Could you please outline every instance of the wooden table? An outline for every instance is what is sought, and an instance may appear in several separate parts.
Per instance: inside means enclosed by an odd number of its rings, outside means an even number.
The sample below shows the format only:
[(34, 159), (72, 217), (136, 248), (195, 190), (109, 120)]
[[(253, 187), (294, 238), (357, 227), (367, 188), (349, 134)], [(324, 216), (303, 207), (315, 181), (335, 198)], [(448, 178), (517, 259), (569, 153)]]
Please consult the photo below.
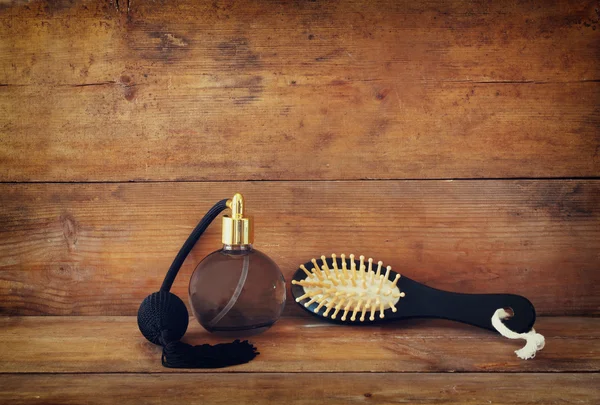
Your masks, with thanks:
[[(146, 403), (157, 404), (174, 401), (185, 403), (327, 403), (344, 404), (367, 401), (374, 403), (420, 403), (483, 404), (565, 403), (596, 404), (600, 398), (598, 391), (600, 362), (600, 320), (593, 318), (569, 317), (543, 317), (536, 326), (547, 337), (547, 347), (532, 361), (519, 360), (513, 352), (522, 345), (488, 332), (444, 321), (412, 321), (375, 327), (344, 327), (305, 317), (285, 317), (266, 333), (250, 340), (259, 347), (261, 355), (248, 364), (217, 370), (195, 370), (165, 369), (160, 364), (160, 348), (149, 343), (138, 332), (135, 317), (73, 317), (10, 317), (2, 319), (0, 330), (3, 392), (0, 399), (10, 404), (51, 403)], [(193, 322), (185, 340), (193, 344), (222, 342)]]
[[(506, 404), (599, 403), (600, 235), (600, 4), (596, 1), (517, 2), (507, 1), (272, 1), (0, 0), (0, 402), (9, 404), (154, 403), (331, 403)], [(288, 281), (300, 263), (325, 253), (365, 254), (390, 264), (401, 273), (433, 287), (462, 292), (512, 292), (529, 297), (540, 315), (536, 328), (547, 337), (547, 346), (534, 360), (520, 361), (513, 352), (521, 344), (475, 328), (439, 321), (413, 321), (378, 327), (350, 328), (321, 323), (288, 303), (282, 320), (266, 333), (252, 339), (262, 352), (252, 363), (224, 370), (170, 370), (160, 366), (160, 349), (143, 340), (133, 318), (142, 299), (157, 288), (179, 247), (208, 207), (241, 191), (256, 224), (256, 246), (276, 260)], [(188, 280), (197, 262), (219, 246), (219, 225), (211, 227), (185, 263), (172, 290), (186, 301)], [(191, 343), (218, 342), (194, 323), (185, 338)]]

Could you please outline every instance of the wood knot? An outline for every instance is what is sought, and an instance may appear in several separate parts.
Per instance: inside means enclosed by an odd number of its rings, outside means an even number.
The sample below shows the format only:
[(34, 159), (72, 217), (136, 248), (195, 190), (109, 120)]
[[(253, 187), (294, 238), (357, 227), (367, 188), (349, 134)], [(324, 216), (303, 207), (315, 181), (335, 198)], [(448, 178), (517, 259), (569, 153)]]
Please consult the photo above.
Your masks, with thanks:
[(74, 250), (76, 247), (78, 239), (79, 226), (77, 222), (71, 214), (67, 213), (60, 216), (60, 221), (62, 228), (63, 236), (67, 244), (68, 250)]
[(389, 93), (390, 90), (388, 89), (384, 89), (375, 93), (377, 94), (375, 95), (376, 99), (381, 101), (385, 99)]
[(135, 87), (131, 86), (127, 86), (129, 87), (125, 87), (124, 92), (124, 96), (126, 100), (131, 101), (134, 99), (136, 95), (136, 91)]
[(184, 39), (174, 35), (170, 33), (164, 33), (161, 37), (161, 42), (164, 47), (184, 47), (188, 45), (187, 41)]
[(119, 78), (119, 82), (123, 90), (123, 94), (125, 99), (128, 101), (132, 101), (135, 99), (137, 90), (136, 85), (133, 81), (131, 77), (127, 75), (123, 75)]

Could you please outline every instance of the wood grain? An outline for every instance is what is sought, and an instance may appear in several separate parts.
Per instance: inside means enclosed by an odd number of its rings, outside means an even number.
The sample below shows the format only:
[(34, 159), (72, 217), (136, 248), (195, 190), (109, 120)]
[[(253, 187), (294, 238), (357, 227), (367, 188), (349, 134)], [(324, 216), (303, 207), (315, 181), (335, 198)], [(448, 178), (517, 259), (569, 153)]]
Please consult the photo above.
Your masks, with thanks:
[[(510, 292), (528, 296), (542, 315), (600, 315), (600, 63), (600, 2), (585, 0), (549, 2), (398, 1), (290, 2), (179, 0), (159, 3), (118, 0), (0, 1), (0, 200), (0, 315), (91, 315), (87, 316), (0, 316), (0, 404), (222, 403), (291, 404), (323, 403), (516, 404), (600, 403), (600, 318), (539, 317), (535, 328), (546, 336), (546, 346), (533, 361), (519, 361), (513, 352), (522, 345), (489, 332), (447, 321), (414, 320), (373, 327), (341, 327), (309, 317), (289, 301), (285, 316), (267, 333), (251, 338), (262, 353), (249, 364), (222, 370), (172, 370), (160, 366), (160, 348), (142, 339), (134, 317), (97, 315), (134, 315), (141, 300), (158, 287), (174, 255), (201, 216), (217, 200), (242, 191), (256, 220), (256, 246), (276, 259), (288, 281), (299, 264), (319, 254), (350, 252), (375, 257), (414, 279), (440, 289), (465, 292)], [(220, 225), (214, 224), (191, 254), (173, 288), (187, 302), (187, 283), (195, 265), (219, 244)], [(222, 342), (192, 321), (185, 340), (193, 344)], [(508, 178), (555, 178), (551, 180), (512, 180)]]
[[(284, 317), (264, 334), (253, 337), (249, 340), (259, 348), (260, 355), (248, 364), (217, 370), (195, 369), (166, 369), (160, 364), (161, 348), (146, 341), (138, 330), (135, 317), (0, 317), (0, 355), (3, 360), (0, 364), (0, 373), (149, 373), (182, 373), (279, 372), (283, 373), (376, 372), (600, 372), (600, 319), (572, 317), (540, 317), (535, 328), (546, 337), (546, 346), (533, 361), (522, 361), (513, 352), (523, 346), (523, 341), (510, 341), (497, 334), (448, 321), (414, 320), (374, 327), (354, 327), (334, 325), (311, 317)], [(193, 319), (184, 340), (193, 344), (228, 342), (232, 339), (211, 336)]]
[(479, 405), (485, 403), (504, 405), (542, 403), (547, 405), (570, 403), (596, 405), (600, 399), (596, 386), (600, 383), (599, 374), (477, 374), (447, 375), (351, 373), (327, 374), (275, 374), (187, 375), (96, 375), (5, 375), (0, 377), (3, 388), (0, 394), (0, 401), (14, 405), (47, 403), (58, 404), (135, 404), (139, 403), (154, 404), (176, 401), (187, 404), (230, 404), (234, 403), (253, 404), (312, 404), (316, 403), (339, 404), (359, 403), (384, 404), (398, 403)]
[(270, 3), (247, 0), (234, 3), (183, 1), (157, 6), (140, 2), (115, 3), (79, 0), (72, 2), (42, 1), (4, 5), (0, 14), (0, 181), (253, 180), (556, 177), (599, 176), (600, 70), (596, 62), (600, 45), (597, 2), (571, 1), (548, 4), (501, 2), (370, 2), (366, 1)]
[[(0, 309), (4, 314), (103, 315), (134, 315), (143, 297), (158, 289), (173, 258), (197, 222), (214, 203), (239, 191), (245, 195), (249, 212), (255, 216), (256, 237), (255, 247), (273, 257), (288, 281), (300, 264), (322, 254), (355, 252), (390, 264), (408, 277), (437, 288), (460, 292), (510, 292), (528, 296), (540, 314), (600, 314), (600, 256), (600, 180), (556, 181), (410, 181), (174, 183), (70, 184), (0, 184)], [(174, 292), (187, 301), (187, 287), (192, 271), (204, 256), (220, 247), (220, 224), (217, 220), (193, 250), (174, 285)], [(287, 313), (299, 313), (295, 305), (287, 305)]]
[[(184, 0), (162, 4), (159, 8), (151, 2), (130, 3), (128, 11), (108, 1), (77, 1), (67, 2), (39, 1), (25, 3), (3, 4), (0, 16), (2, 37), (11, 40), (2, 43), (0, 63), (8, 68), (0, 71), (3, 83), (18, 84), (72, 85), (115, 80), (127, 69), (138, 69), (150, 73), (167, 72), (174, 76), (239, 73), (275, 70), (283, 75), (314, 76), (357, 76), (365, 78), (387, 75), (418, 81), (582, 81), (598, 79), (599, 68), (595, 62), (599, 37), (596, 29), (598, 14), (596, 1), (566, 1), (543, 4), (500, 2), (488, 3), (463, 0), (418, 2), (401, 1), (291, 2), (270, 3), (248, 0), (233, 3)], [(19, 61), (10, 58), (18, 54)]]

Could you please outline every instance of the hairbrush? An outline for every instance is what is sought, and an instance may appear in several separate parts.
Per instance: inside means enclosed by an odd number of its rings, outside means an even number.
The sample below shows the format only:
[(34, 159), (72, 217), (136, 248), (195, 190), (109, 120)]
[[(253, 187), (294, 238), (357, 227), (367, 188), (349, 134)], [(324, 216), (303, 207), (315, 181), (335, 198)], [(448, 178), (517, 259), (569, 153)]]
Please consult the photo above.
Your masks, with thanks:
[(393, 271), (391, 266), (384, 266), (381, 261), (375, 263), (361, 255), (357, 261), (352, 253), (348, 258), (342, 253), (339, 258), (333, 253), (329, 259), (322, 255), (320, 260), (314, 259), (300, 266), (293, 276), (291, 292), (297, 303), (303, 308), (313, 314), (333, 322), (353, 325), (368, 324), (412, 318), (438, 318), (461, 322), (493, 331), (497, 330), (492, 323), (492, 318), (497, 310), (511, 308), (513, 316), (504, 322), (508, 328), (518, 333), (523, 333), (531, 330), (536, 318), (535, 309), (531, 302), (524, 297), (512, 294), (467, 294), (444, 291), (429, 287)]

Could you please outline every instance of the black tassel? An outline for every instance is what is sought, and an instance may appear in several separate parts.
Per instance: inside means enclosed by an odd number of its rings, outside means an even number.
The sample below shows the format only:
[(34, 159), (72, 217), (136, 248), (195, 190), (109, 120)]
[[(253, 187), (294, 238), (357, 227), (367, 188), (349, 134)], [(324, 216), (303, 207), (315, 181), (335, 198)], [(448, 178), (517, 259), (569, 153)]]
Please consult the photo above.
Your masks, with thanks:
[(189, 345), (180, 341), (186, 331), (188, 324), (188, 311), (181, 299), (168, 291), (160, 291), (152, 294), (143, 301), (138, 312), (138, 325), (143, 335), (153, 343), (163, 346), (162, 361), (163, 366), (171, 368), (220, 368), (247, 363), (256, 357), (259, 353), (255, 347), (247, 341), (236, 340), (231, 343), (225, 343), (214, 345), (205, 344), (196, 346)]
[(235, 340), (231, 343), (212, 345), (206, 344), (194, 346), (178, 341), (170, 342), (164, 346), (162, 356), (162, 362), (163, 366), (171, 368), (219, 368), (242, 364), (249, 362), (259, 354), (254, 346), (246, 341)]

